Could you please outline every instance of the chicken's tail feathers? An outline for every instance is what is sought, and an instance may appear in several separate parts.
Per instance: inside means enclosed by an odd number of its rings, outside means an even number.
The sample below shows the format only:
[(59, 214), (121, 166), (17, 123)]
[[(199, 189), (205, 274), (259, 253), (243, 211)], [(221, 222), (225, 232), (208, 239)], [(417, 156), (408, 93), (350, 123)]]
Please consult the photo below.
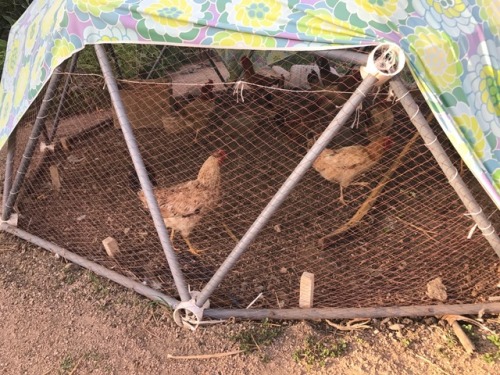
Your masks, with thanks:
[[(142, 189), (139, 178), (135, 169), (132, 165), (128, 173), (129, 186), (131, 190), (137, 193), (138, 192), (142, 192), (141, 188)], [(157, 182), (155, 174), (153, 170), (147, 164), (146, 166), (146, 170), (150, 181), (153, 187), (157, 187)]]

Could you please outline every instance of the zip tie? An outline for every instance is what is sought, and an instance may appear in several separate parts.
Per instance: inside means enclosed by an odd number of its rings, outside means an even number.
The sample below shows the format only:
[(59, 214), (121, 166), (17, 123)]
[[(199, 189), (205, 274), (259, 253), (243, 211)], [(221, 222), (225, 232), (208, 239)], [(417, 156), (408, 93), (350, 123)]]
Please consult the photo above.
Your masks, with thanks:
[(488, 226), (484, 228), (481, 228), (478, 224), (478, 228), (482, 231), (483, 231), (490, 228), (492, 226), (491, 221)]
[(458, 175), (458, 171), (455, 167), (455, 171), (456, 171), (454, 176), (449, 180), (449, 183), (453, 182), (457, 177)]
[(360, 88), (357, 88), (354, 93), (357, 92), (363, 96), (365, 99), (366, 97), (366, 95), (360, 90), (358, 89)]
[(401, 97), (396, 100), (396, 102), (399, 102), (400, 101), (409, 94), (410, 94), (410, 91), (407, 91), (406, 93), (401, 96)]
[(465, 213), (464, 216), (476, 216), (482, 213), (483, 212), (482, 207), (480, 207), (478, 212), (472, 213)]
[(489, 236), (494, 234), (495, 232), (496, 231), (492, 228), (491, 232), (486, 234), (483, 233), (483, 236)]
[(437, 136), (429, 143), (423, 144), (428, 147), (429, 146), (436, 142), (437, 140)]
[(420, 108), (417, 108), (417, 110), (415, 114), (410, 118), (410, 122), (411, 121), (419, 114), (420, 110)]

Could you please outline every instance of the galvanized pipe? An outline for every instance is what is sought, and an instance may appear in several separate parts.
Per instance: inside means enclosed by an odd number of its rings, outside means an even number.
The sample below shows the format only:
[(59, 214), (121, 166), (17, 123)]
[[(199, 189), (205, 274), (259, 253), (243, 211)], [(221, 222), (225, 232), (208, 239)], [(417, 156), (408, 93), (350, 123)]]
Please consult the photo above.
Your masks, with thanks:
[(315, 319), (344, 319), (367, 318), (404, 317), (429, 316), (438, 316), (450, 314), (457, 315), (475, 315), (480, 313), (493, 314), (500, 313), (500, 302), (486, 303), (455, 305), (429, 305), (356, 308), (318, 308), (302, 309), (298, 308), (288, 309), (208, 309), (204, 310), (204, 316), (216, 319), (226, 319), (233, 318), (257, 320), (272, 319), (294, 320)]
[(119, 63), (116, 53), (112, 44), (106, 44), (104, 45), (105, 47), (104, 48), (108, 50), (112, 60), (113, 60), (116, 70), (119, 80), (124, 78), (123, 72)]
[(104, 48), (100, 45), (95, 45), (96, 54), (101, 67), (108, 90), (129, 151), (143, 191), (156, 229), (179, 295), (182, 301), (187, 301), (191, 299), (187, 286), (168, 234), (150, 181), (136, 140), (124, 106), (120, 96), (117, 84), (115, 79)]
[(69, 69), (64, 84), (63, 89), (57, 110), (55, 116), (52, 129), (49, 135), (47, 140), (48, 144), (52, 143), (55, 136), (56, 135), (60, 120), (60, 115), (68, 89), (71, 78), (71, 74), (75, 71), (79, 54), (79, 52), (72, 56)]
[(173, 308), (180, 302), (175, 299), (168, 296), (154, 289), (148, 287), (140, 283), (111, 270), (76, 254), (68, 250), (27, 232), (5, 223), (0, 223), (0, 231), (4, 231), (43, 248), (95, 273), (98, 275), (105, 277), (150, 299), (163, 302)]
[(2, 212), (5, 212), (6, 210), (7, 199), (11, 188), (12, 182), (12, 178), (14, 165), (14, 161), (16, 146), (16, 141), (17, 127), (15, 127), (13, 131), (9, 137), (7, 147), (7, 152), (5, 166), (5, 172), (3, 192), (2, 201)]
[(146, 80), (150, 79), (151, 76), (154, 71), (161, 60), (167, 48), (167, 46), (165, 45), (160, 52), (159, 56), (158, 56), (148, 74), (146, 78)]
[(315, 51), (314, 54), (325, 57), (325, 58), (333, 60), (337, 60), (349, 63), (355, 63), (359, 65), (365, 66), (368, 60), (369, 55), (353, 51), (342, 49), (338, 49), (339, 50)]
[(418, 105), (413, 99), (411, 95), (400, 78), (391, 80), (390, 85), (396, 95), (416, 128), (419, 132), (425, 143), (443, 171), (449, 183), (462, 201), (466, 209), (496, 253), (500, 258), (500, 240), (491, 222), (475, 199), (448, 156), (420, 110)]
[(10, 217), (12, 210), (20, 191), (38, 141), (40, 134), (44, 128), (46, 117), (52, 100), (53, 100), (55, 92), (61, 76), (61, 72), (64, 68), (66, 64), (66, 61), (59, 66), (55, 68), (50, 80), (44, 97), (34, 124), (29, 140), (26, 145), (24, 153), (14, 181), (10, 190), (2, 215), (2, 220), (7, 221)]
[(211, 279), (203, 289), (197, 299), (196, 303), (198, 307), (202, 306), (242, 255), (247, 249), (287, 197), (311, 167), (313, 163), (322, 151), (337, 133), (344, 124), (351, 116), (359, 105), (372, 89), (377, 80), (374, 76), (368, 75), (362, 82), (329, 125), (287, 179), (235, 247)]

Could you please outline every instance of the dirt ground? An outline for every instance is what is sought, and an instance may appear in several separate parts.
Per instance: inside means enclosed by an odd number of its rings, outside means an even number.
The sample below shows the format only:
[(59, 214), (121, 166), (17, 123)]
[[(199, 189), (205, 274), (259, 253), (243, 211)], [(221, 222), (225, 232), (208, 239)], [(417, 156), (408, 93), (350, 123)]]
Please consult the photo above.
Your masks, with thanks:
[[(498, 349), (485, 337), (488, 333), (472, 326), (469, 335), (477, 346), (477, 353), (468, 356), (456, 340), (450, 329), (435, 318), (378, 320), (368, 323), (369, 329), (346, 332), (335, 329), (322, 322), (227, 322), (192, 332), (178, 328), (173, 321), (170, 312), (127, 290), (53, 256), (49, 253), (4, 234), (0, 234), (0, 374), (168, 374), (179, 373), (202, 374), (322, 374), (332, 373), (345, 374), (500, 374), (500, 362), (490, 363)], [(253, 351), (220, 358), (198, 359), (169, 359), (168, 355), (196, 355), (226, 353), (239, 350), (241, 346)], [(327, 344), (339, 358), (328, 358), (322, 366), (323, 355), (314, 355), (314, 345)], [(488, 317), (485, 325), (494, 329), (500, 322), (497, 317)], [(298, 363), (294, 360), (300, 353), (314, 365)], [(248, 336), (256, 342), (248, 343)], [(311, 347), (306, 351), (308, 341)]]

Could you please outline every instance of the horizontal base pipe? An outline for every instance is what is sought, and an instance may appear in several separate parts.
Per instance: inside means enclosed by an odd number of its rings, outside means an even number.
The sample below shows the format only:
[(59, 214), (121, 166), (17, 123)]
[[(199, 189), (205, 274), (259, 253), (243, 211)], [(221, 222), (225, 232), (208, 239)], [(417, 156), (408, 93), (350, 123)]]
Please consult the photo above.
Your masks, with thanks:
[(448, 314), (459, 315), (475, 315), (481, 313), (486, 313), (495, 314), (500, 313), (500, 302), (493, 303), (466, 304), (458, 305), (430, 305), (379, 307), (355, 308), (320, 308), (302, 309), (298, 308), (290, 309), (210, 309), (204, 310), (204, 316), (216, 319), (226, 319), (233, 318), (255, 320), (273, 319), (280, 320), (329, 319), (379, 318), (393, 317), (439, 316)]
[(369, 54), (367, 54), (354, 51), (341, 49), (337, 49), (335, 50), (315, 51), (314, 54), (325, 57), (325, 58), (333, 60), (337, 60), (349, 63), (353, 63), (365, 66), (367, 63)]
[(5, 223), (0, 223), (0, 231), (4, 231), (43, 248), (95, 273), (96, 274), (107, 278), (148, 298), (165, 303), (174, 309), (179, 302), (175, 299), (135, 281), (107, 268), (78, 255), (68, 250), (18, 228), (12, 226)]

